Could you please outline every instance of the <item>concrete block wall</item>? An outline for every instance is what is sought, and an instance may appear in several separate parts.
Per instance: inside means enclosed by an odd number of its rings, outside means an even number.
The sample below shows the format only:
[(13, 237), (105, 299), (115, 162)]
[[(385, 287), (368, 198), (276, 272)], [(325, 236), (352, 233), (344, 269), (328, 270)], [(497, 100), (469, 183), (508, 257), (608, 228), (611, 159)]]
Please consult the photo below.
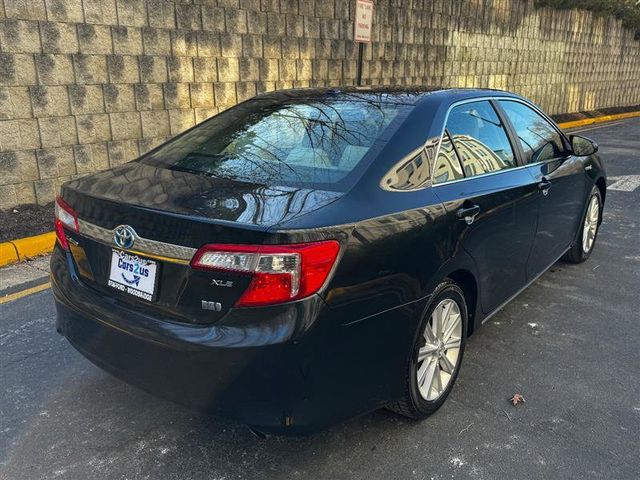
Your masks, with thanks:
[[(355, 0), (0, 0), (0, 209), (24, 203), (46, 203), (52, 200), (62, 181), (129, 161), (179, 132), (255, 94), (276, 89), (313, 86), (353, 85), (356, 77), (357, 46), (352, 42)], [(363, 72), (364, 84), (429, 85), (500, 88), (515, 91), (533, 99), (552, 114), (640, 104), (640, 43), (614, 19), (595, 17), (588, 12), (535, 9), (532, 0), (380, 0), (376, 1), (372, 44), (365, 46)]]

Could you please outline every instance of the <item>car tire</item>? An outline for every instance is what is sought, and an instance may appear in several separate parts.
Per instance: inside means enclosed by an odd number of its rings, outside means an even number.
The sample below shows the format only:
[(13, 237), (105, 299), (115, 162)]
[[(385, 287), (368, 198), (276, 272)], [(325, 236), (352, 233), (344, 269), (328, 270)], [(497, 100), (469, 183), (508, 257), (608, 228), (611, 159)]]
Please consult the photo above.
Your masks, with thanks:
[(594, 248), (602, 217), (603, 206), (602, 199), (599, 189), (594, 186), (587, 202), (578, 237), (574, 244), (563, 257), (563, 260), (572, 263), (581, 263), (587, 260), (590, 256)]
[[(436, 288), (419, 324), (411, 349), (411, 354), (405, 373), (405, 392), (403, 397), (387, 406), (391, 410), (406, 417), (417, 420), (425, 418), (432, 414), (444, 403), (452, 389), (459, 372), (467, 336), (468, 313), (463, 292), (451, 279), (444, 279)], [(459, 315), (459, 325), (446, 343), (452, 343), (459, 334), (459, 347), (441, 350), (447, 345), (441, 345), (447, 332), (442, 332), (442, 337), (436, 339), (440, 342), (436, 352), (425, 357), (426, 353), (434, 343), (434, 322), (439, 315), (445, 315), (448, 307), (449, 321), (453, 322), (456, 310), (454, 304), (457, 308)], [(425, 385), (430, 379), (433, 383), (433, 387)], [(440, 383), (441, 390), (438, 394), (438, 378)], [(433, 377), (430, 377), (432, 366), (434, 371)], [(455, 363), (451, 369), (455, 352)], [(437, 308), (442, 312), (438, 315)], [(443, 320), (439, 325), (446, 324)], [(426, 329), (431, 329), (430, 334)]]

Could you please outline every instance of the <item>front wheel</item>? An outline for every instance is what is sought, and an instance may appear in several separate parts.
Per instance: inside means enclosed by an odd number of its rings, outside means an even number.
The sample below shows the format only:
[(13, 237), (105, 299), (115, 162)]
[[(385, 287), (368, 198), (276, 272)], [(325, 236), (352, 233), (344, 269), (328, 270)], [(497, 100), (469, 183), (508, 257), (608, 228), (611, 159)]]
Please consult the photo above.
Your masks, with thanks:
[(435, 412), (444, 402), (448, 396), (458, 375), (466, 341), (468, 314), (463, 292), (453, 281), (447, 279), (436, 288), (431, 301), (420, 324), (414, 344), (406, 374), (406, 387), (404, 397), (389, 405), (389, 409), (413, 419), (425, 418)]
[(564, 259), (572, 263), (580, 263), (586, 261), (592, 253), (595, 243), (601, 221), (602, 207), (602, 200), (600, 192), (597, 187), (593, 187), (587, 206), (582, 225), (577, 241), (565, 255)]

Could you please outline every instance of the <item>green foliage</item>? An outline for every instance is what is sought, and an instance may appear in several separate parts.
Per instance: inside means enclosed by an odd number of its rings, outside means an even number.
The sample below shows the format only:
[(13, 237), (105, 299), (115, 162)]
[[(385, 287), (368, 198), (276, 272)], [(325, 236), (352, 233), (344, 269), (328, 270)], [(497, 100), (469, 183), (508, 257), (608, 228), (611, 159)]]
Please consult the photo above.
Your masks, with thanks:
[(640, 0), (536, 0), (537, 6), (547, 6), (559, 9), (571, 9), (575, 8), (588, 10), (600, 15), (612, 15), (622, 20), (625, 27), (629, 28), (635, 31), (635, 38), (640, 40)]

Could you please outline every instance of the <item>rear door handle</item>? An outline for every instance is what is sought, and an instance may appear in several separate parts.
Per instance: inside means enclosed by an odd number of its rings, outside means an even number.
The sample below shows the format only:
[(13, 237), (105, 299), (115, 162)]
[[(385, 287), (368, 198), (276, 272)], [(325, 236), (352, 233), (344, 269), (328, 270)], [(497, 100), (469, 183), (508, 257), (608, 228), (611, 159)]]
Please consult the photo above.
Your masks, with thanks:
[(458, 219), (463, 220), (469, 225), (473, 223), (476, 217), (480, 212), (480, 207), (477, 205), (472, 205), (472, 206), (460, 208), (456, 213)]
[(552, 182), (546, 178), (543, 177), (543, 178), (539, 184), (538, 182), (538, 188), (545, 196), (548, 195), (550, 189), (552, 185)]

